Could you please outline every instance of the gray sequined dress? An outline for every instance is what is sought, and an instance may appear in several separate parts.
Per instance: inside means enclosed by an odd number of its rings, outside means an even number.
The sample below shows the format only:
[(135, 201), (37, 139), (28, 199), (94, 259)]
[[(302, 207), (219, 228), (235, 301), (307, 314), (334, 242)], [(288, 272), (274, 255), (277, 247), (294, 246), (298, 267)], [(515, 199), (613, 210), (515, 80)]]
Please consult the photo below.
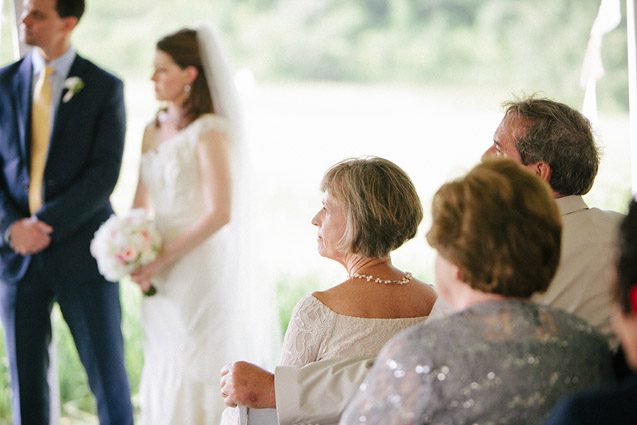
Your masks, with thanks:
[(383, 349), (369, 375), (342, 416), (341, 424), (384, 424), (486, 425), (505, 424), (541, 424), (554, 404), (563, 395), (613, 381), (611, 353), (604, 337), (589, 325), (574, 316), (553, 308), (523, 301), (508, 300), (481, 303), (447, 317), (417, 325), (396, 336)]

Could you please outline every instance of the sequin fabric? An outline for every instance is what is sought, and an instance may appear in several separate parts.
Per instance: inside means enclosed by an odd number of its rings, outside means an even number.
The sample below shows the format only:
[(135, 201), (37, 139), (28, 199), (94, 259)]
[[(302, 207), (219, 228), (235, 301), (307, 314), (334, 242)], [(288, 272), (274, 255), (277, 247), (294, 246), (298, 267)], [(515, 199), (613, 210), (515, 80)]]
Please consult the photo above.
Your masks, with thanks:
[(560, 310), (523, 301), (498, 301), (478, 304), (444, 318), (417, 325), (399, 334), (384, 347), (369, 375), (342, 416), (341, 424), (356, 425), (385, 424), (486, 425), (507, 424), (514, 425), (541, 424), (559, 398), (579, 390), (612, 382), (613, 378), (610, 350), (604, 337), (585, 322)]

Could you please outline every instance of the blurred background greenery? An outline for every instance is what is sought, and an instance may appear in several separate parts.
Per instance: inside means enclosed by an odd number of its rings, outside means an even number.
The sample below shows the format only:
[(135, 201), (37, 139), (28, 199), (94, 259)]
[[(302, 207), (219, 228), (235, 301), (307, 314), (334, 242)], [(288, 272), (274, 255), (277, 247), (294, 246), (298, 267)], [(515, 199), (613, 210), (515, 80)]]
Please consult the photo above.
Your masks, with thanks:
[[(236, 71), (246, 110), (256, 188), (253, 209), (258, 230), (260, 276), (277, 287), (281, 325), (284, 331), (293, 306), (304, 294), (340, 283), (345, 271), (315, 253), (315, 232), (309, 221), (321, 201), (317, 186), (326, 167), (346, 157), (372, 154), (387, 157), (402, 166), (414, 180), (427, 211), (432, 194), (442, 182), (467, 170), (490, 144), (493, 132), (501, 117), (500, 103), (516, 95), (540, 93), (579, 108), (584, 95), (579, 83), (581, 66), (592, 24), (600, 1), (596, 0), (139, 0), (87, 0), (87, 11), (73, 38), (78, 51), (125, 79), (128, 116), (127, 143), (121, 177), (112, 199), (118, 212), (129, 209), (135, 186), (142, 128), (158, 109), (149, 80), (155, 41), (165, 34), (206, 20), (216, 25)], [(595, 206), (623, 211), (630, 192), (626, 26), (625, 21), (603, 38), (603, 59), (606, 71), (597, 89), (600, 118), (595, 127), (604, 155), (598, 179), (587, 200)], [(69, 333), (56, 308), (54, 316), (63, 424), (95, 424), (94, 404)], [(121, 282), (127, 366), (133, 390), (136, 394), (143, 360), (141, 347), (143, 335), (139, 319), (141, 297), (130, 282)], [(428, 224), (428, 215), (418, 236), (394, 253), (394, 263), (433, 284), (432, 253), (422, 235)], [(0, 341), (0, 425), (10, 424), (10, 398), (7, 380), (7, 359)], [(0, 36), (0, 65), (11, 62), (15, 53), (11, 47), (9, 3), (4, 0)]]

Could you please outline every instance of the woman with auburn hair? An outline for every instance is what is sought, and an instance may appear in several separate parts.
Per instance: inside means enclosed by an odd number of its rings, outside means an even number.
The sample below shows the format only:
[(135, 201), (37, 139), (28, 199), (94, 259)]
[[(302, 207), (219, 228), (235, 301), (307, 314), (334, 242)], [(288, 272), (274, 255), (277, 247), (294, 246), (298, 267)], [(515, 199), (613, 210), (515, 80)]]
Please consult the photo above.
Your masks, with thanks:
[[(630, 425), (637, 424), (637, 375), (633, 374), (617, 385), (583, 392), (567, 398), (558, 404), (546, 425)], [(614, 291), (615, 307), (614, 326), (621, 343), (629, 367), (633, 373), (637, 372), (637, 202), (634, 198), (630, 204), (628, 214), (621, 224), (619, 239), (619, 254), (617, 262), (617, 271)]]
[(490, 159), (474, 168), (462, 178), (445, 184), (436, 193), (432, 204), (433, 222), (426, 239), (438, 252), (436, 260), (436, 285), (439, 295), (456, 311), (449, 316), (417, 325), (394, 338), (383, 348), (367, 378), (343, 415), (341, 424), (465, 424), (484, 423), (520, 425), (541, 423), (556, 400), (564, 394), (612, 380), (611, 354), (603, 336), (583, 321), (562, 311), (530, 302), (529, 297), (534, 293), (546, 290), (556, 270), (560, 252), (561, 218), (548, 186), (509, 159)]

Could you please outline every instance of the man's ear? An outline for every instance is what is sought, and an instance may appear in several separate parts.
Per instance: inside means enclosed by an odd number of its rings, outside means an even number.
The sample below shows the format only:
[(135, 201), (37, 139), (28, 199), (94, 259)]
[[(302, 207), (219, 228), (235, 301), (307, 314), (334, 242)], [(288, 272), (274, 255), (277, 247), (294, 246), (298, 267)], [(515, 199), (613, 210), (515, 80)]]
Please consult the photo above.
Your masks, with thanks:
[(78, 22), (78, 18), (73, 16), (71, 16), (63, 18), (64, 26), (65, 30), (70, 33), (76, 26)]
[(549, 184), (552, 172), (551, 167), (547, 162), (543, 161), (539, 161), (537, 162), (526, 166), (537, 176)]

